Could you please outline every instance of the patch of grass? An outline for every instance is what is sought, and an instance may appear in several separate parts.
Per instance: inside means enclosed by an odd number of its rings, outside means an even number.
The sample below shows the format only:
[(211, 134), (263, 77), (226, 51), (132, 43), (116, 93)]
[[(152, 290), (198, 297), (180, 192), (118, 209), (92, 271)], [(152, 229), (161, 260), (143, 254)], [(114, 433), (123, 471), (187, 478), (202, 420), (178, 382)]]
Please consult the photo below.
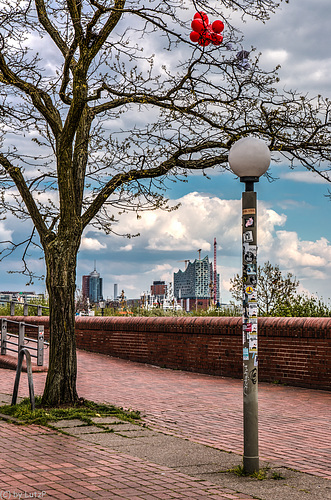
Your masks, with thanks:
[(267, 479), (267, 469), (260, 469), (259, 471), (255, 471), (254, 473), (250, 475), (251, 477), (261, 481)]
[(269, 469), (269, 467), (264, 468), (254, 472), (255, 473), (249, 473), (244, 470), (244, 466), (240, 464), (238, 466), (228, 470), (228, 472), (234, 473), (235, 475), (243, 477), (250, 477), (259, 480), (263, 480), (267, 479), (267, 472)]
[(281, 474), (277, 472), (273, 472), (271, 476), (271, 479), (276, 480), (284, 480), (285, 478), (285, 477), (281, 475)]
[(133, 423), (140, 419), (140, 413), (136, 411), (127, 411), (112, 405), (100, 404), (88, 400), (80, 399), (74, 406), (64, 406), (55, 408), (51, 407), (43, 407), (41, 403), (41, 397), (36, 397), (35, 402), (35, 410), (31, 411), (31, 406), (29, 398), (25, 398), (19, 404), (12, 406), (8, 405), (0, 406), (0, 414), (10, 415), (25, 424), (35, 424), (48, 426), (52, 422), (56, 422), (62, 420), (68, 420), (77, 419), (82, 421), (84, 425), (92, 425), (101, 426), (101, 424), (96, 424), (91, 419), (95, 417), (114, 417), (124, 421)]
[(246, 476), (250, 475), (246, 472), (245, 471), (243, 465), (239, 465), (233, 468), (228, 470), (227, 472), (229, 472), (233, 473), (238, 476)]

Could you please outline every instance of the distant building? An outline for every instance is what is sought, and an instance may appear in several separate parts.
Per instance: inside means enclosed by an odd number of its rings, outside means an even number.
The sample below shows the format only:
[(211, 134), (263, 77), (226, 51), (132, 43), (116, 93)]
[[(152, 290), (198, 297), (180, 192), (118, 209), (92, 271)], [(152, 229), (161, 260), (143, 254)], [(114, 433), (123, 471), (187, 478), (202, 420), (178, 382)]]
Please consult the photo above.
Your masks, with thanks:
[(4, 301), (9, 301), (28, 302), (32, 300), (43, 300), (45, 297), (45, 295), (40, 293), (36, 294), (35, 292), (27, 291), (0, 291), (0, 303), (2, 299)]
[(89, 280), (90, 276), (88, 275), (84, 275), (82, 278), (82, 294), (85, 299), (89, 298)]
[(103, 299), (103, 281), (98, 272), (94, 269), (89, 275), (84, 275), (82, 278), (82, 294), (84, 298), (88, 298), (91, 303), (96, 303)]
[[(208, 255), (202, 259), (195, 259), (194, 262), (187, 261), (187, 266), (184, 272), (180, 270), (176, 273), (174, 273), (174, 295), (176, 299), (185, 302), (184, 307), (189, 310), (197, 308), (207, 309), (209, 306), (213, 297), (213, 283), (214, 279), (213, 266), (211, 262), (209, 262)], [(216, 285), (216, 300), (219, 301), (219, 274), (217, 274)]]
[(167, 293), (167, 286), (165, 282), (166, 281), (153, 281), (153, 283), (151, 286), (151, 295), (157, 297), (158, 299), (159, 300), (165, 298), (165, 297)]
[(101, 300), (103, 300), (102, 279), (101, 277), (100, 279), (100, 274), (95, 270), (90, 274), (89, 285), (89, 298), (91, 302), (97, 302)]

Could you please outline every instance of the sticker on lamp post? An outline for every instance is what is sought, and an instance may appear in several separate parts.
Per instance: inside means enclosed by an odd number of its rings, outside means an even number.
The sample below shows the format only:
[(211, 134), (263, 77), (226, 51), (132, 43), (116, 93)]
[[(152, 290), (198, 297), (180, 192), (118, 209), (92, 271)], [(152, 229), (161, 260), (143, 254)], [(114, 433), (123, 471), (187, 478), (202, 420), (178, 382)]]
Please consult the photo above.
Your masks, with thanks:
[(249, 341), (249, 352), (252, 353), (257, 352), (257, 335), (254, 335), (250, 334)]
[(245, 228), (252, 227), (254, 227), (254, 217), (247, 217), (249, 218), (245, 218)]
[(249, 275), (249, 284), (253, 287), (255, 287), (257, 284), (257, 276), (255, 275)]
[(249, 275), (256, 274), (256, 264), (252, 263), (253, 264), (248, 264), (246, 270), (247, 270), (247, 274)]
[(249, 242), (253, 242), (254, 240), (253, 236), (253, 232), (251, 231), (245, 231), (243, 234), (243, 239), (244, 243)]
[(249, 306), (249, 315), (250, 317), (254, 317), (257, 318), (258, 312), (258, 308), (256, 303), (250, 303)]

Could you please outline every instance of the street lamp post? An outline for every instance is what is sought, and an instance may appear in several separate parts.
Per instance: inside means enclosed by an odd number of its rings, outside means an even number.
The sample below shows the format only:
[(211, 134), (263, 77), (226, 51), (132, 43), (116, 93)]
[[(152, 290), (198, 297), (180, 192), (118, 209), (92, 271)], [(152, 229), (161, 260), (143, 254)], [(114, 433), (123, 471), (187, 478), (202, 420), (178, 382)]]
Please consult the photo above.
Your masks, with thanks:
[(254, 183), (259, 181), (259, 177), (267, 171), (270, 163), (270, 151), (264, 142), (254, 137), (247, 137), (239, 140), (231, 147), (228, 158), (231, 169), (245, 184), (245, 190), (242, 194), (242, 271), (243, 293), (243, 322), (242, 326), (243, 340), (243, 405), (244, 445), (243, 466), (245, 472), (250, 474), (259, 470), (258, 427), (258, 307), (257, 284), (257, 210), (256, 193), (254, 189)]
[(106, 301), (100, 301), (99, 304), (101, 311), (101, 316), (104, 316), (105, 302)]

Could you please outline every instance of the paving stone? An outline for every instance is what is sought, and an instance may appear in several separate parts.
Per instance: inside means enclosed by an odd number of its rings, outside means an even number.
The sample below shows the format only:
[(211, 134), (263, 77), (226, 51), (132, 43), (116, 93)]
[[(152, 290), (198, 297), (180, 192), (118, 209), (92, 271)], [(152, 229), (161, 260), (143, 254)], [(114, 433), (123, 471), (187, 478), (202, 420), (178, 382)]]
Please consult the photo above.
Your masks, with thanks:
[(82, 426), (75, 426), (63, 428), (65, 430), (70, 434), (72, 435), (79, 436), (84, 434), (105, 433), (105, 430), (96, 426), (90, 425), (86, 425)]
[(91, 420), (96, 423), (108, 424), (112, 424), (123, 425), (128, 423), (116, 417), (108, 416), (110, 417), (92, 417)]
[(52, 426), (60, 428), (67, 428), (76, 427), (84, 425), (86, 425), (82, 420), (78, 419), (74, 419), (70, 420), (69, 420), (66, 419), (55, 422), (50, 422)]

